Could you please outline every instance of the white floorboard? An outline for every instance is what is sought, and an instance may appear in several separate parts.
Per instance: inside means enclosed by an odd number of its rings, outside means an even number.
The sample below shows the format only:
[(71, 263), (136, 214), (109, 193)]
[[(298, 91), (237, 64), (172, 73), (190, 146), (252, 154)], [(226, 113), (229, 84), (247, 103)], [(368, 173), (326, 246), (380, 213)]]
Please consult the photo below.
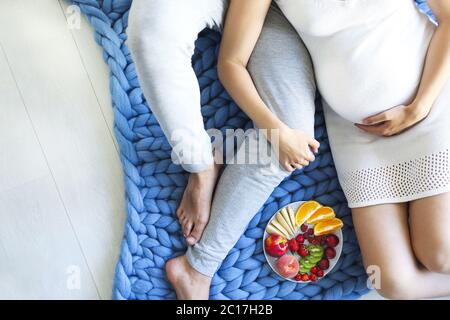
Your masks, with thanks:
[[(73, 227), (74, 233), (74, 241), (78, 241), (101, 298), (107, 299), (111, 297), (112, 280), (124, 224), (124, 195), (120, 162), (110, 129), (111, 121), (102, 111), (99, 97), (104, 96), (100, 91), (108, 88), (106, 68), (90, 66), (91, 73), (103, 72), (103, 76), (92, 82), (71, 31), (67, 27), (63, 10), (57, 0), (1, 0), (0, 5), (0, 42), (24, 104), (41, 150), (31, 148), (23, 150), (24, 156), (34, 160), (38, 152), (44, 155), (45, 160), (68, 219)], [(7, 170), (3, 164), (15, 161), (15, 155), (6, 157), (2, 155), (0, 173)], [(14, 187), (15, 175), (7, 184), (0, 181), (0, 190)], [(91, 62), (97, 54), (99, 65), (103, 64), (100, 51), (96, 50), (91, 55)], [(89, 38), (83, 39), (83, 43), (92, 43), (86, 46), (94, 48), (94, 41), (91, 33)], [(33, 297), (38, 297), (44, 294), (39, 287), (35, 287)], [(59, 255), (48, 256), (48, 261), (58, 263)], [(13, 147), (14, 143), (10, 138), (8, 142)], [(29, 274), (39, 279), (39, 274)], [(1, 134), (8, 129), (3, 127)], [(98, 91), (93, 87), (94, 82)]]
[[(72, 35), (91, 84), (94, 89), (96, 97), (108, 126), (111, 136), (113, 136), (113, 112), (110, 92), (109, 87), (109, 70), (107, 64), (104, 62), (102, 52), (103, 49), (94, 41), (94, 37), (92, 29), (88, 21), (83, 17), (81, 20), (80, 28), (70, 28)], [(65, 15), (70, 17), (70, 8), (71, 4), (70, 1), (58, 0)]]
[[(3, 52), (0, 47), (0, 96), (2, 97), (0, 105), (0, 262), (0, 299), (35, 299), (39, 298), (52, 299), (73, 299), (77, 298), (98, 299), (98, 293), (85, 259), (67, 215), (32, 125)], [(80, 286), (69, 289), (66, 284), (70, 266), (75, 266), (79, 271)]]
[[(63, 203), (61, 202), (52, 177), (49, 175), (0, 193), (0, 218), (1, 222), (0, 227), (0, 299), (99, 299), (98, 293), (90, 271), (65, 211)], [(79, 285), (69, 286), (71, 278), (73, 266), (79, 276)]]

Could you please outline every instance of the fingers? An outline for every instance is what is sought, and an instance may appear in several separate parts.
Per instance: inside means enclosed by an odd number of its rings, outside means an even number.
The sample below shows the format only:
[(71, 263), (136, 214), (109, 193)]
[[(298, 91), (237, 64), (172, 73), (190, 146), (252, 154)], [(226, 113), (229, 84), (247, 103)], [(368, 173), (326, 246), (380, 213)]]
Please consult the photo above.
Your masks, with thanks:
[(297, 168), (293, 167), (291, 163), (287, 162), (286, 161), (283, 165), (284, 169), (288, 172), (291, 173), (295, 171), (296, 169)]
[(379, 124), (381, 123), (389, 120), (389, 111), (386, 111), (370, 117), (369, 117), (363, 120), (363, 124), (366, 125), (372, 125)]
[(306, 159), (303, 159), (301, 160), (297, 163), (301, 165), (301, 167), (305, 167), (309, 165), (310, 163), (311, 162)]
[(286, 170), (289, 170), (287, 171), (292, 172), (296, 170), (299, 170), (309, 165), (310, 162), (309, 161), (305, 159), (301, 159), (294, 162), (290, 163), (285, 166), (287, 167)]
[(389, 126), (386, 122), (385, 124), (377, 125), (367, 125), (355, 124), (357, 127), (364, 131), (375, 135), (380, 136), (388, 137), (393, 135), (397, 133), (389, 127), (391, 126)]
[(320, 143), (316, 140), (315, 139), (311, 139), (309, 142), (309, 145), (314, 153), (318, 153), (320, 147)]
[(298, 170), (302, 169), (304, 165), (303, 165), (299, 163), (293, 163), (292, 166), (293, 167), (297, 170)]
[[(311, 162), (315, 161), (315, 156), (311, 150), (308, 150), (307, 153), (304, 158), (306, 161)], [(309, 163), (308, 164), (309, 166)]]
[(182, 223), (183, 234), (185, 237), (189, 237), (191, 235), (192, 227), (193, 229), (193, 224), (190, 220), (184, 219)]

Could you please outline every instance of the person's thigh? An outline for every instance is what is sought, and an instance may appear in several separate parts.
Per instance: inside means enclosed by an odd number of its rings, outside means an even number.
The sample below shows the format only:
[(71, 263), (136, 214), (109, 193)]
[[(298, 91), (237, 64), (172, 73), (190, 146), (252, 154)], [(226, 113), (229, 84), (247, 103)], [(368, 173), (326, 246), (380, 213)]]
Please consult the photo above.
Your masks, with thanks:
[(254, 51), (249, 61), (248, 68), (257, 89), (263, 100), (276, 115), (291, 128), (302, 130), (312, 136), (314, 135), (314, 122), (316, 89), (314, 73), (311, 58), (301, 38), (277, 6), (272, 5), (267, 17), (261, 34)]
[(390, 204), (352, 209), (353, 222), (362, 254), (365, 266), (369, 272), (376, 272), (374, 277), (378, 276), (380, 287), (376, 288), (385, 296), (392, 298), (403, 297), (408, 293), (408, 288), (410, 281), (414, 281), (414, 277), (417, 273), (417, 264), (411, 244), (408, 222), (407, 203), (400, 204)]
[(439, 195), (425, 198), (411, 202), (410, 207), (410, 225), (414, 250), (416, 255), (419, 260), (428, 270), (441, 273), (450, 273), (450, 193), (445, 193)]
[[(148, 0), (133, 0), (130, 10), (127, 30), (128, 38), (128, 42), (133, 41), (135, 34), (141, 41), (141, 38), (154, 40), (153, 38), (159, 36), (162, 41), (167, 37), (172, 38), (176, 37), (178, 40), (184, 37), (192, 38), (197, 31), (206, 26), (206, 22), (201, 9), (195, 10), (192, 4), (196, 1), (189, 0), (185, 1), (169, 0), (162, 1)], [(158, 43), (151, 44), (157, 49)]]
[(197, 78), (192, 67), (192, 58), (198, 33), (204, 29), (213, 19), (209, 16), (219, 10), (222, 0), (213, 0), (209, 1), (201, 0), (134, 0), (130, 12), (127, 34), (128, 38), (127, 42), (132, 56), (143, 92), (152, 111), (173, 148), (175, 160), (183, 166), (188, 172), (197, 172), (207, 169), (213, 162), (210, 138), (204, 128), (203, 118), (201, 112), (201, 103), (199, 86)]

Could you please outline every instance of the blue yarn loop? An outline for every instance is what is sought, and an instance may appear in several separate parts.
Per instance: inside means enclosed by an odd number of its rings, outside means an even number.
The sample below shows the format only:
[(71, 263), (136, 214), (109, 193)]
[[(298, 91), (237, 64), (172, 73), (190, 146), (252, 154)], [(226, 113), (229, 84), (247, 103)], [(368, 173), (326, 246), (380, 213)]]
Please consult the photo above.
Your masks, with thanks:
[[(366, 277), (348, 206), (339, 184), (330, 150), (321, 106), (318, 98), (315, 135), (321, 143), (321, 151), (315, 162), (305, 170), (296, 172), (280, 184), (250, 223), (246, 231), (224, 261), (212, 281), (211, 299), (356, 299), (367, 292)], [(123, 242), (114, 280), (113, 299), (175, 299), (175, 294), (164, 273), (165, 261), (186, 252), (186, 245), (174, 214), (187, 181), (186, 173), (179, 166), (172, 164), (170, 154), (171, 148), (142, 94), (131, 57), (125, 42), (128, 17), (131, 0), (72, 0), (87, 17), (94, 29), (96, 42), (103, 48), (103, 57), (110, 69), (110, 86), (115, 118), (114, 132), (119, 145), (125, 178), (127, 215)], [(325, 205), (332, 206), (345, 222), (344, 234), (345, 242), (343, 253), (337, 266), (329, 276), (314, 284), (296, 284), (282, 280), (271, 271), (266, 262), (262, 250), (262, 232), (269, 218), (281, 207), (292, 201), (315, 199)], [(198, 77), (201, 90), (201, 104), (206, 128), (217, 128), (223, 130), (230, 128), (251, 128), (252, 124), (227, 94), (218, 80), (216, 66), (220, 34), (206, 29), (200, 34), (193, 59), (193, 67)], [(419, 0), (420, 6), (426, 10), (425, 1)]]

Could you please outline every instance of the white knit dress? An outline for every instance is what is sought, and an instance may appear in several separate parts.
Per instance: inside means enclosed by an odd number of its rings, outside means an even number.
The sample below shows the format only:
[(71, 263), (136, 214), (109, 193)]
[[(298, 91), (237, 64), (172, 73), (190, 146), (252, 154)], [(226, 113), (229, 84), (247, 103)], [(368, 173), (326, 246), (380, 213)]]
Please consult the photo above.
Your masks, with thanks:
[(434, 104), (428, 117), (418, 124), (399, 135), (391, 137), (380, 137), (366, 133), (354, 126), (365, 118), (396, 106), (410, 103), (415, 96), (420, 81), (429, 44), (436, 27), (416, 6), (414, 0), (277, 0), (278, 5), (302, 37), (312, 57), (319, 89), (323, 97), (326, 122), (332, 151), (340, 182), (351, 208), (388, 203), (406, 202), (450, 191), (450, 79)]

